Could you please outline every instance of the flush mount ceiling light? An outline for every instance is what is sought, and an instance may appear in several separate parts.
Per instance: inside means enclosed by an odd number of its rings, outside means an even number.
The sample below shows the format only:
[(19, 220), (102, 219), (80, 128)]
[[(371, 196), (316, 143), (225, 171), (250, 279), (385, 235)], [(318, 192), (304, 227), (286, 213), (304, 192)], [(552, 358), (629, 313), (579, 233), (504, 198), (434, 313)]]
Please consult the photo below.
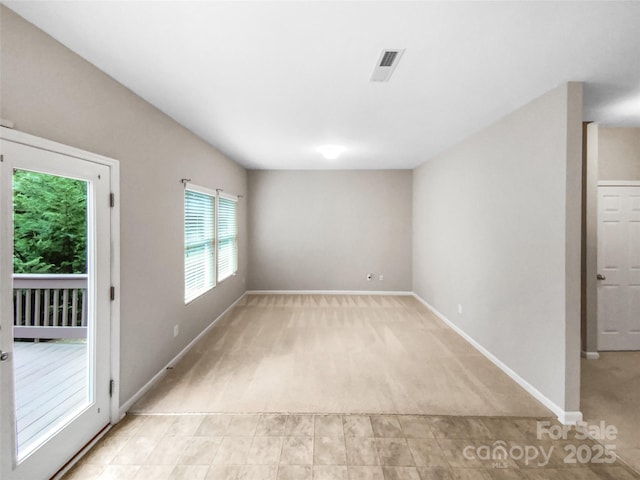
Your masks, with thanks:
[(322, 155), (325, 159), (330, 160), (335, 160), (343, 153), (347, 150), (345, 147), (338, 145), (325, 145), (317, 147), (316, 151)]

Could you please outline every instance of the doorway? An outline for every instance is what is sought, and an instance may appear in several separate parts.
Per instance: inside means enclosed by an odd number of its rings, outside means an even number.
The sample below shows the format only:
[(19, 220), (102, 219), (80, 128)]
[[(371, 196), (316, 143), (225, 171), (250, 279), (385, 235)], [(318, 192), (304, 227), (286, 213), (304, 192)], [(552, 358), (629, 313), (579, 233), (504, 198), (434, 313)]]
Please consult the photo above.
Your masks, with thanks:
[(583, 229), (583, 359), (581, 367), (581, 409), (587, 422), (594, 425), (602, 422), (617, 429), (616, 436), (607, 443), (615, 445), (616, 454), (640, 472), (640, 416), (637, 405), (640, 388), (638, 339), (640, 332), (640, 233), (640, 145), (638, 128), (604, 127), (591, 123), (585, 127)]
[(112, 213), (109, 202), (114, 171), (110, 162), (100, 162), (90, 154), (15, 132), (6, 132), (3, 128), (1, 144), (0, 181), (1, 187), (0, 208), (2, 223), (0, 242), (0, 296), (1, 300), (0, 347), (3, 353), (0, 363), (0, 431), (0, 467), (3, 480), (50, 478), (112, 420), (113, 404), (111, 399), (113, 371), (112, 346), (113, 308), (110, 295), (113, 282)]
[(600, 182), (598, 188), (598, 232), (597, 265), (598, 295), (597, 299), (598, 337), (598, 351), (617, 351), (640, 350), (640, 185), (626, 184), (622, 182)]

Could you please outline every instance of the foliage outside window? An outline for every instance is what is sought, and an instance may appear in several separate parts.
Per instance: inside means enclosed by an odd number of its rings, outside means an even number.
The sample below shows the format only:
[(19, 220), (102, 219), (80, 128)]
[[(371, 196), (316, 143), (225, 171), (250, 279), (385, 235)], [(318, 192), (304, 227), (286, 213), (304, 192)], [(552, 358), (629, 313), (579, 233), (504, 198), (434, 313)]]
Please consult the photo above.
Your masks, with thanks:
[(17, 169), (13, 176), (14, 224), (14, 253), (13, 257), (14, 273), (45, 274), (82, 274), (87, 272), (87, 185), (85, 181)]

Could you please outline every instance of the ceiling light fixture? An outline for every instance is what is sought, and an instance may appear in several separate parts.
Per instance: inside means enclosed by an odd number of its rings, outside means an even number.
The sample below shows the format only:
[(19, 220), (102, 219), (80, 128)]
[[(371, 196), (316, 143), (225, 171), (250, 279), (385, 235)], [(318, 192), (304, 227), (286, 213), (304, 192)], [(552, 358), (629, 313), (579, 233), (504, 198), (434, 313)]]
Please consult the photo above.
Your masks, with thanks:
[(324, 145), (319, 147), (315, 150), (319, 153), (327, 160), (335, 160), (343, 153), (347, 150), (345, 147), (338, 145)]

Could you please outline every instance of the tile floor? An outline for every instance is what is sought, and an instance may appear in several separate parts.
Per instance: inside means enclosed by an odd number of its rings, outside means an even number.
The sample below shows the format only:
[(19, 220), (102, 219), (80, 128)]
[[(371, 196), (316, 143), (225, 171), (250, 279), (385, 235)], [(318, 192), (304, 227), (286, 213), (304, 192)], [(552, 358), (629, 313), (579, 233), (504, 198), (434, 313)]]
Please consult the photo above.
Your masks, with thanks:
[[(273, 414), (226, 415), (130, 415), (112, 429), (64, 478), (68, 480), (182, 479), (187, 480), (442, 480), (632, 480), (640, 477), (622, 464), (601, 464), (587, 462), (599, 452), (599, 444), (575, 439), (575, 432), (571, 432), (566, 440), (537, 439), (537, 419), (509, 417), (463, 417), (408, 415), (288, 415)], [(510, 452), (506, 459), (486, 459), (488, 453), (499, 449)], [(572, 451), (583, 461), (572, 464), (564, 461)], [(519, 455), (529, 449), (530, 462)], [(542, 451), (549, 461), (542, 461)]]

